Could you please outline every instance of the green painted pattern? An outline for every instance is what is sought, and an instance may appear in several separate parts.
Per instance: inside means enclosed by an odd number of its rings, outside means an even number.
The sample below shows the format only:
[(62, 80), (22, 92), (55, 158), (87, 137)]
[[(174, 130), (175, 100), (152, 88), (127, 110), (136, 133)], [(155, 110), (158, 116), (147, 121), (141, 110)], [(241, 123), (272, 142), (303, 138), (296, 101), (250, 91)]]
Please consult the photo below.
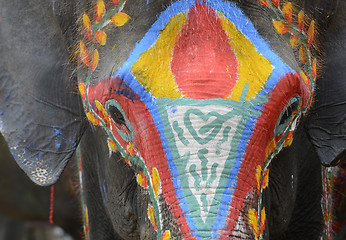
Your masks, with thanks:
[[(165, 139), (169, 139), (169, 147), (171, 151), (173, 160), (178, 172), (179, 178), (189, 211), (189, 213), (192, 217), (197, 229), (203, 229), (200, 233), (201, 237), (205, 238), (209, 237), (210, 231), (216, 216), (232, 168), (235, 160), (238, 146), (246, 124), (250, 117), (259, 117), (261, 113), (253, 108), (256, 105), (260, 106), (269, 100), (267, 96), (259, 96), (249, 101), (244, 100), (249, 87), (246, 86), (239, 101), (234, 101), (222, 99), (190, 99), (186, 98), (180, 99), (175, 99), (157, 98), (156, 100), (159, 112), (164, 128)], [(206, 155), (212, 153), (208, 149), (208, 145), (213, 139), (219, 138), (215, 155), (221, 155), (221, 145), (230, 140), (228, 135), (231, 131), (235, 132), (229, 144), (230, 151), (223, 155), (225, 159), (223, 169), (220, 169), (221, 165), (215, 161), (211, 167), (207, 165), (209, 161)], [(207, 200), (209, 194), (202, 190), (206, 188), (210, 188), (212, 184), (217, 185), (214, 197), (210, 203)], [(217, 110), (204, 113), (201, 109), (209, 106), (212, 111), (219, 106), (224, 110), (226, 106), (230, 111), (217, 112)], [(233, 118), (239, 122), (235, 129), (223, 123)], [(174, 119), (170, 123), (170, 118), (175, 114), (182, 114), (183, 121), (178, 121)], [(178, 150), (177, 141), (186, 146), (185, 153), (179, 152), (184, 150)], [(197, 150), (197, 156), (194, 156), (194, 163), (191, 159), (191, 147)], [(197, 126), (192, 125), (196, 120), (205, 124)], [(197, 142), (199, 146), (191, 146), (191, 139)], [(207, 215), (204, 219), (201, 215), (201, 208)], [(198, 172), (196, 158), (201, 167)], [(192, 135), (192, 139), (186, 137), (186, 134)], [(193, 194), (193, 191), (200, 191), (200, 194)], [(173, 113), (172, 109), (175, 109), (179, 113)], [(220, 177), (217, 183), (216, 182), (218, 173)], [(179, 109), (183, 109), (184, 113), (180, 113)], [(189, 186), (196, 188), (192, 191)], [(178, 125), (183, 123), (183, 127)], [(206, 184), (202, 186), (202, 181)], [(189, 174), (191, 177), (189, 181)], [(201, 206), (197, 203), (200, 202)]]
[[(184, 119), (184, 123), (187, 128), (196, 141), (200, 144), (203, 145), (207, 144), (210, 140), (214, 139), (221, 129), (222, 126), (224, 122), (231, 118), (235, 116), (233, 111), (230, 112), (224, 115), (222, 115), (214, 111), (209, 112), (207, 115), (204, 115), (201, 110), (197, 109), (189, 109), (185, 114)], [(202, 134), (202, 135), (208, 133), (211, 129), (212, 131), (207, 137), (203, 138), (202, 138), (197, 134), (196, 130), (192, 125), (191, 118), (190, 114), (193, 114), (197, 116), (203, 120), (204, 122), (208, 120), (210, 118), (215, 116), (215, 120), (205, 125), (199, 129), (198, 133)]]
[(188, 145), (189, 143), (189, 141), (184, 137), (183, 133), (183, 129), (179, 127), (178, 122), (176, 121), (174, 121), (172, 125), (172, 126), (174, 130), (177, 134), (180, 140), (184, 145)]

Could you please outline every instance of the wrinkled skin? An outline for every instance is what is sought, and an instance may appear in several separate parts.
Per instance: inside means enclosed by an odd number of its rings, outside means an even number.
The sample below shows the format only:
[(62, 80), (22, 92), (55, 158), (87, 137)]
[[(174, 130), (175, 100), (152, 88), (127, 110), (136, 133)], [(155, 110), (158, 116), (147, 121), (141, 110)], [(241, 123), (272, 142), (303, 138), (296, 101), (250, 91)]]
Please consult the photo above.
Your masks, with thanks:
[[(128, 0), (123, 10), (132, 19), (122, 27), (102, 29), (107, 33), (107, 45), (98, 48), (100, 59), (96, 69), (92, 74), (89, 86), (85, 81), (88, 69), (80, 62), (69, 61), (78, 43), (76, 37), (85, 34), (79, 27), (83, 13), (96, 5), (80, 1), (76, 3), (35, 1), (29, 2), (18, 0), (10, 3), (2, 1), (0, 7), (0, 54), (5, 57), (0, 59), (0, 128), (18, 163), (35, 183), (42, 185), (54, 184), (79, 144), (82, 162), (83, 184), (83, 194), (89, 217), (90, 239), (162, 239), (148, 218), (148, 205), (157, 201), (160, 209), (158, 226), (162, 232), (169, 230), (172, 239), (208, 239), (212, 237), (228, 239), (319, 239), (323, 228), (321, 201), (322, 192), (321, 165), (335, 165), (345, 160), (346, 85), (344, 80), (346, 72), (340, 64), (344, 63), (346, 38), (343, 30), (346, 22), (344, 15), (346, 4), (338, 1), (293, 1), (298, 9), (303, 9), (318, 23), (320, 48), (326, 65), (315, 84), (316, 93), (313, 108), (305, 112), (301, 110), (309, 101), (309, 95), (299, 74), (300, 64), (296, 53), (287, 44), (290, 39), (275, 32), (268, 8), (261, 6), (256, 0), (236, 1), (236, 7), (225, 8), (222, 13), (227, 15), (230, 9), (238, 14), (236, 19), (249, 19), (260, 37), (251, 37), (253, 42), (265, 42), (270, 46), (266, 51), (276, 56), (272, 62), (283, 64), (288, 68), (276, 67), (279, 75), (274, 79), (275, 85), (267, 93), (265, 100), (253, 104), (261, 108), (253, 124), (243, 128), (250, 131), (245, 137), (244, 149), (228, 150), (231, 154), (241, 154), (224, 163), (221, 158), (208, 160), (227, 165), (223, 169), (236, 169), (232, 163), (239, 161), (237, 173), (226, 172), (220, 181), (233, 181), (231, 194), (218, 193), (226, 197), (224, 216), (208, 205), (211, 213), (222, 219), (206, 224), (201, 223), (201, 212), (206, 212), (201, 193), (189, 196), (191, 185), (183, 183), (185, 177), (193, 174), (193, 157), (190, 163), (190, 170), (182, 174), (180, 168), (175, 172), (171, 165), (179, 166), (179, 159), (175, 158), (169, 162), (167, 151), (175, 154), (172, 143), (173, 135), (164, 143), (168, 122), (158, 125), (152, 106), (143, 100), (148, 93), (160, 100), (173, 92), (164, 92), (165, 81), (157, 92), (150, 88), (152, 81), (161, 79), (144, 79), (141, 84), (145, 86), (146, 92), (133, 87), (123, 64), (128, 61), (130, 53), (141, 47), (141, 40), (158, 18), (174, 1), (156, 1)], [(186, 98), (197, 106), (204, 106), (199, 100), (211, 103), (211, 108), (200, 108), (210, 112), (220, 108), (222, 113), (229, 111), (231, 106), (242, 114), (253, 111), (236, 105), (242, 98), (230, 100), (218, 95), (229, 83), (219, 86), (213, 80), (205, 81), (200, 89), (183, 86), (184, 75), (179, 75), (192, 60), (184, 55), (195, 49), (204, 49), (202, 43), (186, 40), (199, 24), (205, 24), (201, 35), (219, 36), (215, 43), (220, 43), (221, 34), (213, 34), (216, 30), (203, 20), (203, 16), (211, 17), (214, 10), (202, 2), (190, 14), (197, 19), (185, 33), (185, 42), (181, 40), (170, 65), (184, 97), (167, 97), (167, 103), (172, 98), (177, 98), (177, 102)], [(277, 134), (277, 141), (271, 155), (266, 152), (277, 125), (284, 113), (283, 109), (292, 98), (300, 103), (287, 105), (295, 110), (288, 117), (296, 118), (297, 125), (287, 125), (283, 133)], [(154, 167), (159, 174), (160, 189), (155, 201), (155, 190), (152, 184), (145, 189), (138, 178), (139, 171), (145, 172), (146, 166), (151, 178)], [(94, 116), (100, 116), (101, 112), (98, 102), (109, 112), (110, 126), (98, 126), (87, 121), (87, 113), (94, 111)], [(264, 220), (260, 236), (256, 235), (250, 216), (254, 209)], [(133, 144), (138, 153), (125, 153), (128, 142), (118, 133), (119, 129), (133, 137)], [(258, 186), (257, 167), (269, 169), (267, 185)], [(190, 67), (196, 86), (201, 83), (202, 67)], [(88, 87), (88, 98), (76, 94), (78, 83), (85, 83)], [(124, 111), (111, 112), (106, 106), (107, 100), (114, 100)], [(281, 150), (279, 146), (286, 138), (295, 129), (292, 144)], [(187, 148), (201, 159), (207, 152), (200, 152), (194, 144)], [(249, 72), (257, 62), (250, 57), (245, 58)], [(224, 50), (214, 56), (210, 65), (224, 57)], [(145, 167), (135, 164), (136, 155), (145, 161)], [(237, 119), (233, 119), (226, 124), (238, 129)], [(150, 70), (138, 73), (130, 71), (139, 79)], [(113, 137), (117, 150), (106, 142)], [(159, 102), (152, 102), (161, 113), (165, 107), (160, 107)], [(222, 191), (211, 187), (205, 187), (202, 191)], [(249, 50), (238, 43), (233, 49)], [(169, 45), (167, 39), (163, 42), (163, 51)], [(258, 61), (264, 63), (255, 76), (264, 70), (265, 61)], [(226, 3), (230, 6), (234, 1), (214, 1)], [(191, 124), (205, 124), (199, 119)], [(182, 181), (182, 187), (177, 187), (177, 180)], [(206, 171), (213, 172), (209, 164)], [(267, 179), (263, 169), (262, 179)], [(211, 224), (217, 224), (211, 232)], [(203, 177), (204, 170), (198, 170)], [(129, 159), (131, 167), (124, 159)], [(205, 60), (206, 54), (199, 57)]]

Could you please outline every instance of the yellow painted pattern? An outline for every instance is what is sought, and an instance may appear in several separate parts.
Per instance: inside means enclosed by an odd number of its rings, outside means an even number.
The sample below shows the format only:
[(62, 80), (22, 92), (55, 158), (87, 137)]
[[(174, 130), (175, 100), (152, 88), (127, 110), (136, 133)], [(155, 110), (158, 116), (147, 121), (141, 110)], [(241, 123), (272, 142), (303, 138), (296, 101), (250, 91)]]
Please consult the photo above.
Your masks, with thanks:
[(148, 179), (147, 179), (142, 171), (138, 171), (140, 172), (137, 175), (137, 180), (138, 184), (144, 188), (148, 188)]
[[(143, 85), (154, 97), (177, 98), (183, 97), (175, 81), (170, 67), (170, 63), (172, 56), (172, 52), (179, 35), (180, 30), (183, 26), (186, 20), (186, 14), (180, 13), (171, 18), (166, 27), (163, 29), (156, 42), (145, 52), (141, 55), (137, 62), (133, 64), (131, 71), (141, 85)], [(236, 29), (235, 25), (220, 13), (219, 14), (222, 25), (230, 38), (229, 42), (237, 57), (239, 64), (238, 68), (239, 72), (239, 79), (232, 91), (232, 94), (227, 99), (238, 101), (242, 93), (245, 84), (249, 84), (249, 91), (245, 100), (253, 99), (264, 86), (273, 69), (270, 61), (260, 54), (250, 41), (239, 31)]]
[(275, 29), (277, 32), (277, 33), (281, 34), (285, 34), (289, 32), (289, 29), (284, 21), (278, 20), (273, 20), (273, 25)]
[(107, 36), (105, 32), (101, 30), (98, 30), (95, 34), (95, 38), (100, 45), (105, 45), (106, 43)]
[(105, 5), (103, 0), (98, 0), (96, 6), (96, 22), (100, 22), (103, 17), (105, 13)]
[(93, 113), (89, 112), (87, 113), (87, 117), (92, 124), (96, 126), (98, 126), (100, 123), (100, 121), (95, 117)]
[(152, 205), (149, 204), (148, 207), (148, 216), (155, 230), (157, 230), (157, 224), (155, 215), (154, 208), (153, 209)]
[(266, 148), (265, 155), (265, 159), (267, 159), (272, 152), (276, 149), (276, 142), (274, 137), (268, 144)]
[(121, 12), (119, 12), (112, 16), (112, 18), (110, 19), (116, 26), (120, 27), (118, 26), (123, 26), (125, 24), (130, 20), (130, 16), (125, 13)]
[(260, 218), (260, 234), (262, 235), (265, 228), (265, 224), (266, 218), (265, 208), (264, 207), (261, 211), (260, 216), (261, 220)]
[(113, 151), (117, 151), (117, 148), (115, 143), (112, 139), (108, 138), (108, 145), (110, 150)]
[(269, 169), (267, 169), (265, 170), (264, 171), (262, 186), (262, 189), (266, 189), (264, 188), (268, 187), (269, 181)]
[(162, 235), (161, 240), (170, 240), (171, 238), (171, 234), (169, 230), (166, 230)]
[(258, 240), (259, 236), (258, 222), (257, 211), (255, 209), (249, 209), (248, 216), (248, 220), (251, 228), (255, 237), (256, 240), (257, 238)]
[(91, 65), (91, 69), (93, 73), (94, 72), (98, 64), (99, 58), (99, 54), (97, 49), (94, 49), (93, 54)]
[(256, 177), (257, 187), (257, 191), (258, 195), (259, 195), (261, 188), (260, 190), (261, 186), (261, 179), (262, 167), (259, 165), (257, 165), (256, 170)]
[(78, 87), (79, 87), (79, 91), (83, 99), (85, 99), (86, 95), (86, 87), (84, 82), (81, 82)]
[(127, 146), (127, 153), (131, 155), (136, 155), (137, 153), (137, 151), (134, 146), (132, 142), (130, 142)]
[(91, 30), (91, 24), (89, 16), (85, 13), (83, 15), (83, 23), (87, 31)]
[(241, 32), (237, 30), (234, 24), (228, 19), (220, 13), (219, 14), (222, 25), (229, 37), (229, 42), (236, 55), (239, 64), (238, 69), (239, 73), (239, 79), (232, 91), (232, 93), (229, 99), (238, 101), (242, 93), (245, 84), (249, 84), (249, 90), (247, 94), (246, 99), (247, 100), (253, 99), (257, 94), (264, 86), (273, 69), (271, 62), (261, 55), (253, 45)]
[(310, 86), (310, 81), (306, 74), (305, 74), (301, 69), (300, 74), (303, 80), (306, 85), (306, 86)]
[(158, 201), (159, 198), (159, 195), (161, 187), (161, 183), (158, 171), (156, 168), (153, 168), (152, 171), (152, 178), (153, 190), (155, 195)]
[(167, 24), (166, 28), (164, 28), (155, 43), (145, 52), (141, 55), (137, 62), (133, 64), (131, 71), (138, 81), (138, 82), (149, 90), (153, 96), (158, 97), (173, 98), (181, 98), (182, 96), (173, 78), (170, 66), (170, 62), (172, 57), (172, 53), (180, 31), (186, 19), (186, 14), (180, 13), (171, 18)]

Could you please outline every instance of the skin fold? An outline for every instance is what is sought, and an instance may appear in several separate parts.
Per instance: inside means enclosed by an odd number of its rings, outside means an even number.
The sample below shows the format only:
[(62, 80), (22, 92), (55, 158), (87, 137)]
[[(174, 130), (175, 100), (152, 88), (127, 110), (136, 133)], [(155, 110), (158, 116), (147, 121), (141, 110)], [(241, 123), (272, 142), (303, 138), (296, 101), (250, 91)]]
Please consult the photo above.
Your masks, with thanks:
[[(331, 208), (340, 203), (341, 190), (330, 192), (329, 184), (340, 187), (345, 159), (346, 136), (345, 131), (346, 96), (345, 71), (342, 65), (345, 54), (345, 4), (340, 1), (265, 1), (249, 0), (227, 1), (162, 0), (94, 1), (29, 1), (16, 0), (9, 3), (0, 1), (0, 64), (0, 129), (17, 163), (36, 184), (43, 186), (54, 184), (75, 152), (81, 188), (81, 208), (84, 222), (83, 233), (86, 239), (319, 239), (332, 239), (331, 229), (327, 226), (335, 220), (327, 214), (321, 199), (326, 200)], [(339, 232), (343, 225), (338, 211), (337, 218)], [(331, 165), (339, 168), (324, 168)]]

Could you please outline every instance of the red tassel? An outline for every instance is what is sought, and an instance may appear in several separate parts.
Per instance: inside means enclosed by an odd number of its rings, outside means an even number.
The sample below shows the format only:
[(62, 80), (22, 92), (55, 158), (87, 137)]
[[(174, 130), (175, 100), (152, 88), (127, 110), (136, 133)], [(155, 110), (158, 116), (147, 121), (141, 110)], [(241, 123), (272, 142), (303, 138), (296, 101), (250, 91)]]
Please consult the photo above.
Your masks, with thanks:
[(54, 185), (52, 185), (50, 191), (51, 189), (50, 196), (50, 206), (49, 219), (49, 223), (52, 224), (53, 224), (53, 219), (54, 203)]

